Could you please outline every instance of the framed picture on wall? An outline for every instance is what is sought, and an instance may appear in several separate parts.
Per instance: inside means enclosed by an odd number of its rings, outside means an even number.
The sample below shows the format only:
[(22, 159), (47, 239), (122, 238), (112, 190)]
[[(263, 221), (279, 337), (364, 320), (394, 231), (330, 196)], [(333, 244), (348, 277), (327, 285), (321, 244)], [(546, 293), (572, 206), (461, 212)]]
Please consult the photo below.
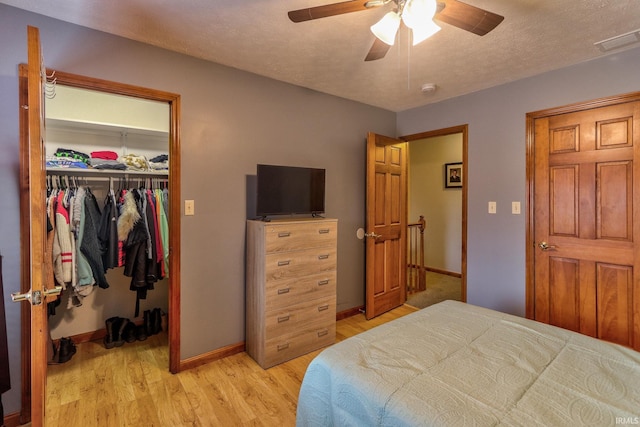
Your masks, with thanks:
[(457, 163), (449, 163), (445, 164), (445, 172), (444, 176), (445, 180), (445, 188), (462, 188), (462, 161)]

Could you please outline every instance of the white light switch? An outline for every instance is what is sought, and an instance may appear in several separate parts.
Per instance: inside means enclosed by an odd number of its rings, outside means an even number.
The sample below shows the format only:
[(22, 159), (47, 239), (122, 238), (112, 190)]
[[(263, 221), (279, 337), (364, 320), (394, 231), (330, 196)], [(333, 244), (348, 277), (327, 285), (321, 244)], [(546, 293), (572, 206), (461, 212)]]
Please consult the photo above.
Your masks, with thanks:
[(512, 204), (512, 214), (517, 215), (519, 215), (521, 212), (521, 205), (519, 201), (513, 201)]
[(496, 214), (497, 210), (497, 205), (495, 201), (489, 201), (488, 204), (488, 213), (492, 214)]
[(193, 216), (195, 213), (194, 200), (185, 200), (185, 215), (188, 216)]

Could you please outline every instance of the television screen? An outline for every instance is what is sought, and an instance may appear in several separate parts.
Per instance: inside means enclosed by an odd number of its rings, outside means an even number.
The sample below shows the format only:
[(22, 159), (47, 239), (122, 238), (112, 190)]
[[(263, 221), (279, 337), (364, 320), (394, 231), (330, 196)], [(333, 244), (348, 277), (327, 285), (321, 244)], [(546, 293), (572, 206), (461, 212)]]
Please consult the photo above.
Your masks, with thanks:
[(325, 185), (325, 169), (257, 164), (257, 193), (256, 214), (263, 217), (271, 215), (318, 214), (324, 213)]

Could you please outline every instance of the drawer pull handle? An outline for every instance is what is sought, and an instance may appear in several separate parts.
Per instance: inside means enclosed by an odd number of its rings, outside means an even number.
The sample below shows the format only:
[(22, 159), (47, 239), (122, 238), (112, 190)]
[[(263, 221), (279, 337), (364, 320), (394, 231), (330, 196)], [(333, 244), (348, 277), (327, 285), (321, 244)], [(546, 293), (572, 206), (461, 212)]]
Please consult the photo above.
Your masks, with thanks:
[(319, 232), (319, 234), (327, 234), (331, 231), (328, 229), (320, 229)]
[(290, 316), (289, 315), (285, 315), (287, 316), (278, 317), (278, 323), (280, 323), (288, 321), (290, 318)]
[(277, 265), (280, 266), (286, 266), (290, 264), (290, 260), (286, 260), (284, 261), (278, 261)]
[(289, 343), (285, 343), (285, 344), (278, 345), (277, 347), (277, 351), (281, 351), (287, 349), (289, 347)]
[(318, 310), (319, 312), (323, 311), (328, 310), (329, 306), (328, 304), (324, 304), (326, 305), (318, 306)]
[(319, 255), (318, 258), (320, 260), (324, 260), (329, 258), (329, 255), (327, 254), (321, 254), (323, 255)]
[(327, 279), (318, 281), (318, 286), (327, 285), (329, 282), (329, 280)]
[(277, 293), (279, 294), (279, 295), (288, 293), (290, 292), (290, 288), (281, 288), (283, 289), (278, 289)]
[(289, 232), (279, 232), (278, 235), (279, 238), (288, 237), (292, 234)]
[(317, 332), (317, 336), (320, 337), (326, 336), (328, 334), (328, 330), (324, 329), (326, 330), (319, 331)]

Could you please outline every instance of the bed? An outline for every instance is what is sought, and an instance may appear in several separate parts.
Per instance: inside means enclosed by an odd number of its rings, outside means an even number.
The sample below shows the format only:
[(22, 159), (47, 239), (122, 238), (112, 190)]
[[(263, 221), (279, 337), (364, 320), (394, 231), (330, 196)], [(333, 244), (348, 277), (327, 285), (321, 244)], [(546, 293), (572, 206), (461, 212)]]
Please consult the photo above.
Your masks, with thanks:
[(300, 390), (296, 421), (298, 426), (423, 426), (427, 425), (532, 426), (609, 426), (640, 423), (640, 352), (552, 326), (456, 301), (445, 301), (359, 334), (323, 350), (308, 366)]

